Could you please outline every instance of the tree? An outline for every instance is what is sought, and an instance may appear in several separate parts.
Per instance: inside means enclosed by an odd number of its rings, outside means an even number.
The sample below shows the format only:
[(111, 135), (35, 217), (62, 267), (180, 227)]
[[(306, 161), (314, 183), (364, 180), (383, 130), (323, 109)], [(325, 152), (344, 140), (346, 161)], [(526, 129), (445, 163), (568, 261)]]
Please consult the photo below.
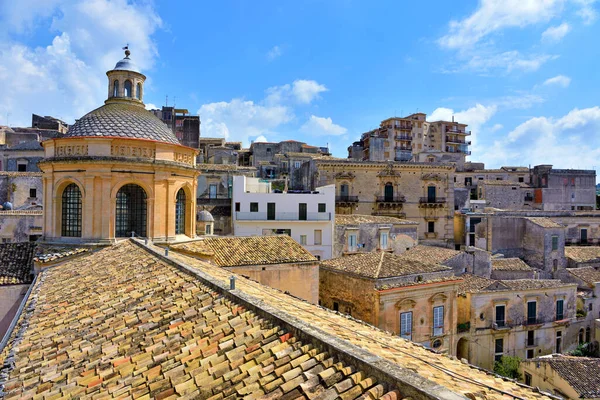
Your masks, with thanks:
[(521, 360), (519, 357), (513, 356), (502, 356), (500, 361), (495, 362), (494, 368), (494, 372), (499, 375), (507, 377), (512, 379), (521, 380), (521, 375), (519, 372), (519, 367)]

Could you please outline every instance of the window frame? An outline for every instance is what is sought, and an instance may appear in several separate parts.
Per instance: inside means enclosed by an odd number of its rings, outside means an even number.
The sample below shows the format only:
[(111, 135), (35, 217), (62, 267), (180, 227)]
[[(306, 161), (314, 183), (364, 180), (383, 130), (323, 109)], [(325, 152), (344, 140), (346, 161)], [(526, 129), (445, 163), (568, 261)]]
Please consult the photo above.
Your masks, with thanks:
[(74, 183), (69, 183), (63, 190), (61, 196), (62, 201), (61, 208), (62, 209), (61, 216), (61, 237), (82, 237), (82, 211), (83, 209), (82, 204), (83, 198), (80, 187)]
[(250, 202), (249, 206), (250, 208), (250, 212), (259, 212), (259, 203), (257, 202)]
[[(406, 312), (401, 312), (400, 315), (400, 327), (399, 332), (400, 332), (399, 336), (407, 340), (412, 340), (413, 320), (412, 311), (408, 311)], [(409, 326), (410, 330), (403, 329), (403, 319), (407, 321)], [(406, 335), (404, 334), (407, 333)]]
[[(556, 310), (555, 315), (555, 317), (556, 321), (563, 320), (564, 318), (564, 299), (557, 299), (555, 305)], [(560, 314), (559, 311), (559, 303), (560, 305)]]
[[(315, 229), (314, 232), (314, 245), (322, 245), (322, 232), (324, 232), (320, 229)], [(317, 235), (318, 232), (318, 237)], [(318, 238), (319, 240), (316, 239)]]
[(444, 334), (444, 304), (439, 306), (433, 306), (433, 317), (432, 332), (432, 336), (440, 336)]

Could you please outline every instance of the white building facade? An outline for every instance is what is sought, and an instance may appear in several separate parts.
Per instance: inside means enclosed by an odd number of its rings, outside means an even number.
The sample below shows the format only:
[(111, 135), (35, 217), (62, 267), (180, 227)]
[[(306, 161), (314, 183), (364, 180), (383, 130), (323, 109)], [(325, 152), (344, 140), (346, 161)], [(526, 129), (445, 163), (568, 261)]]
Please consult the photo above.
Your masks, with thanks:
[(288, 234), (312, 254), (324, 261), (332, 257), (333, 233), (335, 217), (335, 185), (330, 185), (319, 187), (314, 191), (298, 191), (276, 192), (271, 189), (271, 183), (255, 178), (240, 176), (234, 176), (233, 181), (232, 204), (233, 202), (232, 216), (234, 236), (245, 236), (281, 234)]

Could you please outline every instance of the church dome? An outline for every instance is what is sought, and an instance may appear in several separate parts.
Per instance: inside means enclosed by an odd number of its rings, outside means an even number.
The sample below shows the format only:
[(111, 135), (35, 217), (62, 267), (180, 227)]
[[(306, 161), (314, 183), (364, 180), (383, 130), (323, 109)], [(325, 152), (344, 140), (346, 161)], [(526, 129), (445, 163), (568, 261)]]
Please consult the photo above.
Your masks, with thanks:
[(141, 73), (140, 69), (133, 63), (129, 57), (130, 56), (126, 56), (126, 57), (119, 61), (118, 61), (113, 70), (123, 70)]
[(65, 137), (114, 137), (130, 139), (142, 139), (151, 140), (176, 144), (181, 144), (171, 130), (160, 119), (140, 105), (123, 102), (124, 103), (108, 103), (90, 112), (78, 120), (70, 128)]
[(214, 218), (211, 213), (205, 210), (203, 210), (198, 213), (198, 221), (203, 222), (214, 222)]

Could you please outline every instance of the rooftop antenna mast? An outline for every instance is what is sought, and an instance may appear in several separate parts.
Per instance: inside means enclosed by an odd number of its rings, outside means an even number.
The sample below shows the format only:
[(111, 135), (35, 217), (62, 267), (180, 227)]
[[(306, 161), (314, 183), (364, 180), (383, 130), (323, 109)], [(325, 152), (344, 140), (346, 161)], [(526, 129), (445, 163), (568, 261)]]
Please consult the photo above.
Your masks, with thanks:
[(168, 95), (166, 95), (165, 106), (166, 108), (168, 105)]

